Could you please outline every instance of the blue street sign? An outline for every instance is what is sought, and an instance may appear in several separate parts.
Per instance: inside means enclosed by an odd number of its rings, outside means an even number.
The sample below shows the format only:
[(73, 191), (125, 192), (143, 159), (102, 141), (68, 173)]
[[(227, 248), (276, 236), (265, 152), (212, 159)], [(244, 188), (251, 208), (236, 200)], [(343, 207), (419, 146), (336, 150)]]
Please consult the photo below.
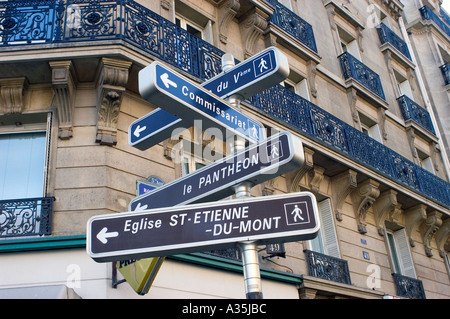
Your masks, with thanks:
[(156, 189), (156, 188), (164, 185), (164, 183), (159, 177), (155, 176), (148, 177), (148, 181), (137, 181), (137, 196), (140, 196), (152, 190)]
[[(275, 47), (271, 47), (267, 49), (226, 71), (201, 84), (206, 89), (222, 98), (226, 98), (235, 94), (240, 96), (242, 101), (286, 79), (289, 74), (289, 68), (287, 57)], [(157, 109), (151, 113), (139, 119), (132, 124), (129, 129), (129, 144), (141, 150), (145, 150), (162, 141), (170, 137), (172, 133), (176, 128), (185, 127), (190, 127), (193, 123), (188, 123), (161, 109)]]
[(129, 206), (130, 211), (142, 210), (218, 200), (234, 194), (233, 186), (248, 180), (256, 185), (303, 166), (304, 160), (304, 155), (302, 143), (300, 139), (288, 132), (281, 132), (257, 144), (251, 145), (245, 150), (235, 155), (231, 155), (206, 166), (190, 174), (180, 178), (132, 200)]
[[(145, 150), (162, 141), (168, 138), (170, 138), (173, 131), (177, 127), (181, 127), (185, 125), (181, 119), (159, 108), (130, 124), (128, 135), (129, 139), (129, 144), (141, 150)], [(151, 138), (156, 136), (156, 140)]]
[(225, 139), (231, 136), (239, 136), (251, 142), (255, 143), (264, 139), (264, 133), (263, 126), (254, 120), (242, 114), (228, 103), (187, 78), (158, 62), (154, 62), (139, 72), (139, 89), (141, 96), (151, 103), (190, 123), (194, 123), (195, 120), (201, 120), (201, 124), (203, 129), (214, 127), (220, 129)]
[(269, 88), (285, 80), (289, 75), (289, 66), (287, 57), (275, 47), (271, 47), (238, 64), (234, 67), (203, 83), (203, 87), (213, 93), (224, 98), (230, 97), (235, 94), (240, 96), (242, 100), (249, 98), (257, 93)]

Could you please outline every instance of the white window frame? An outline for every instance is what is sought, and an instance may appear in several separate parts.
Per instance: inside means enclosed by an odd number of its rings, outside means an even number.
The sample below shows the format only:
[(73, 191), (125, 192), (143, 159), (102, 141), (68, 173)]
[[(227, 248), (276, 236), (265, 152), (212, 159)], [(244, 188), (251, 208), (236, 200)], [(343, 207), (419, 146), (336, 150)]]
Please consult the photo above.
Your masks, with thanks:
[(340, 43), (341, 53), (349, 52), (350, 54), (360, 61), (361, 61), (361, 58), (360, 51), (357, 39), (351, 35), (346, 31), (340, 27), (338, 25), (337, 28), (336, 32), (337, 32)]
[[(319, 216), (321, 224), (318, 236), (315, 239), (307, 241), (306, 244), (309, 250), (315, 251), (329, 256), (337, 258), (341, 258), (335, 222), (334, 219), (334, 215), (330, 198), (328, 198), (319, 202), (318, 201)], [(318, 245), (321, 245), (320, 251), (313, 248)]]
[[(396, 273), (400, 272), (400, 275), (406, 276), (411, 278), (418, 279), (416, 274), (407, 236), (406, 231), (404, 228), (394, 231), (385, 227), (385, 235), (386, 244), (389, 256), (389, 260), (391, 267), (392, 272)], [(392, 247), (389, 238), (392, 238), (394, 242), (394, 247)], [(397, 258), (398, 262), (398, 270), (396, 265), (395, 258)]]

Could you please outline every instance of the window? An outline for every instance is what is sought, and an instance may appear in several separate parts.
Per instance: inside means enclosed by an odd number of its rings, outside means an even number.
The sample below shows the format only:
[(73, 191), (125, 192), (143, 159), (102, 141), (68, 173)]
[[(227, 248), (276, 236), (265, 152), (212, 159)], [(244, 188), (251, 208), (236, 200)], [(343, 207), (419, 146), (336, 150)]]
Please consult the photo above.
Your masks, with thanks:
[(203, 37), (203, 28), (202, 28), (195, 24), (180, 16), (178, 16), (175, 18), (176, 24), (177, 26), (182, 28), (186, 30), (188, 32), (202, 39)]
[(7, 134), (0, 135), (0, 169), (0, 199), (12, 199), (23, 198), (42, 197), (43, 193), (43, 188), (46, 136), (45, 132), (39, 132), (35, 133)]
[(0, 126), (0, 200), (11, 199), (45, 197), (48, 138), (46, 131), (46, 123), (40, 124), (23, 124), (17, 121), (15, 126), (4, 125)]
[(306, 78), (296, 72), (292, 70), (290, 70), (290, 74), (288, 79), (280, 84), (285, 87), (285, 88), (294, 93), (309, 101), (310, 101), (310, 98), (308, 82)]
[(407, 237), (406, 232), (404, 228), (394, 231), (386, 228), (386, 242), (390, 259), (391, 268), (394, 273), (413, 278), (416, 278), (416, 275)]
[(409, 98), (414, 101), (412, 92), (410, 84), (407, 78), (403, 76), (398, 72), (395, 70), (394, 69), (394, 73), (398, 90), (399, 94), (399, 97), (405, 95)]
[(314, 239), (309, 241), (310, 250), (320, 253), (337, 258), (340, 258), (340, 253), (338, 244), (337, 235), (334, 222), (334, 216), (331, 205), (331, 201), (329, 198), (318, 203), (319, 215), (321, 225), (318, 236)]
[(420, 166), (425, 169), (434, 174), (435, 172), (433, 167), (433, 163), (431, 158), (429, 155), (417, 148), (416, 149), (418, 156)]
[(382, 143), (382, 137), (380, 132), (379, 125), (373, 120), (367, 116), (361, 113), (359, 113), (358, 112), (361, 125), (362, 132), (366, 135), (371, 137), (381, 143)]
[(342, 28), (338, 27), (338, 34), (342, 51), (342, 53), (347, 52), (349, 53), (356, 58), (361, 61), (361, 58), (358, 43), (356, 39), (351, 35), (347, 32), (342, 29)]
[(203, 15), (196, 10), (190, 6), (181, 1), (177, 0), (175, 2), (175, 9), (176, 13), (175, 20), (176, 25), (184, 29), (191, 34), (208, 42), (213, 45), (213, 32), (212, 21), (207, 17)]

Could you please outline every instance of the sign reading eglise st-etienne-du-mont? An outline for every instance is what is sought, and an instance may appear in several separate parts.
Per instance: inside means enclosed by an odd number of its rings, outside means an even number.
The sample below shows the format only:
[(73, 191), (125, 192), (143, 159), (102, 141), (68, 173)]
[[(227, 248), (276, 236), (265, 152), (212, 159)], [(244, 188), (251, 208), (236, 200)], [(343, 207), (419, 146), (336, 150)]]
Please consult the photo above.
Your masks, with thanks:
[(91, 258), (99, 262), (103, 262), (134, 258), (144, 258), (228, 248), (233, 247), (239, 242), (254, 241), (260, 244), (276, 243), (312, 239), (316, 236), (320, 226), (318, 215), (317, 203), (314, 194), (307, 192), (300, 192), (290, 194), (228, 200), (215, 202), (163, 208), (145, 211), (94, 216), (88, 221), (87, 234), (87, 251)]

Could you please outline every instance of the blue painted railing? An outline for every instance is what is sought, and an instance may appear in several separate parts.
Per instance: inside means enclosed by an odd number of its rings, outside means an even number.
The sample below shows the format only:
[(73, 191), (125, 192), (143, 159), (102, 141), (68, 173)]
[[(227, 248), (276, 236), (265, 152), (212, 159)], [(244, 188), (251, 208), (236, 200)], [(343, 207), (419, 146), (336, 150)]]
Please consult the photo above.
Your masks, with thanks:
[(313, 28), (310, 24), (281, 4), (277, 2), (275, 5), (275, 9), (273, 14), (268, 21), (279, 27), (312, 50), (317, 53), (317, 48), (314, 35)]
[[(93, 41), (101, 41), (106, 45), (119, 41), (124, 41), (140, 52), (162, 60), (201, 79), (207, 79), (221, 72), (221, 56), (225, 53), (210, 44), (185, 32), (174, 24), (133, 1), (88, 1), (75, 0), (66, 2), (58, 1), (0, 1), (0, 47), (12, 47), (16, 45), (44, 44), (43, 49), (63, 46), (82, 45), (82, 41), (87, 44)], [(317, 106), (279, 85), (251, 98), (250, 103), (266, 115), (270, 116), (296, 131), (330, 148), (402, 185), (407, 187), (446, 207), (450, 207), (450, 184), (420, 167)], [(359, 67), (360, 63), (356, 63), (357, 73), (350, 64), (344, 71), (358, 81), (359, 73), (367, 73), (367, 67)], [(382, 90), (378, 75), (374, 76), (371, 71), (369, 76), (372, 80), (362, 81), (369, 83), (376, 79), (376, 89)]]
[(437, 26), (445, 33), (450, 37), (450, 27), (437, 15), (427, 6), (424, 6), (418, 10), (420, 11), (423, 20), (430, 20), (436, 23)]
[(377, 31), (381, 42), (382, 44), (387, 43), (389, 43), (405, 56), (407, 58), (411, 61), (411, 58), (409, 50), (405, 41), (395, 33), (383, 23), (382, 22), (378, 28), (377, 26)]
[(397, 99), (404, 119), (405, 121), (412, 120), (423, 128), (427, 130), (434, 135), (436, 135), (432, 122), (429, 112), (416, 103), (405, 95), (403, 95)]
[(450, 207), (450, 184), (427, 171), (370, 137), (341, 120), (328, 113), (319, 107), (286, 89), (282, 86), (278, 85), (255, 96), (250, 99), (251, 104), (268, 115), (282, 122), (287, 126), (324, 145), (340, 152), (357, 162), (412, 190), (420, 193), (446, 207)]
[(385, 96), (384, 92), (379, 75), (363, 63), (349, 53), (345, 52), (338, 57), (339, 58), (344, 77), (346, 79), (352, 78), (363, 86), (382, 99), (385, 100)]

